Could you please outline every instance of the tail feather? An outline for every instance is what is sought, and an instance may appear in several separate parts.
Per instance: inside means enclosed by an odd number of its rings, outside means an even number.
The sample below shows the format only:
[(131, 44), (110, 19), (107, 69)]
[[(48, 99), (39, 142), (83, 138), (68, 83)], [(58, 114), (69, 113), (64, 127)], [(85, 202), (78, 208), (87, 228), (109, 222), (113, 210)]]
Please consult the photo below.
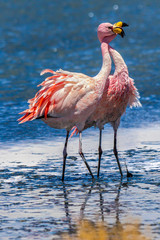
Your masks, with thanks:
[(129, 78), (131, 86), (132, 92), (132, 93), (129, 99), (128, 105), (132, 108), (133, 107), (141, 107), (142, 106), (139, 100), (140, 98), (140, 97), (139, 93), (137, 89), (134, 85), (134, 80), (131, 78)]

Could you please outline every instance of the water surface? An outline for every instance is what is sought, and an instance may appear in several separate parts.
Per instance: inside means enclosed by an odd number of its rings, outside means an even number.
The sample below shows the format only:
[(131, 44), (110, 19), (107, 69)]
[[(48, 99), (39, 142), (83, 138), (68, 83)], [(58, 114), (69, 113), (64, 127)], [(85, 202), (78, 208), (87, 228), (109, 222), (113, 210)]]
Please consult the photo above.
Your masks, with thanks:
[[(113, 225), (117, 220), (123, 222), (128, 216), (132, 215), (140, 219), (143, 231), (146, 224), (151, 225), (153, 239), (159, 239), (160, 233), (159, 187), (160, 165), (160, 91), (159, 74), (160, 50), (159, 41), (160, 35), (159, 31), (160, 13), (159, 2), (155, 0), (137, 1), (128, 1), (120, 0), (116, 2), (110, 1), (76, 1), (70, 0), (61, 2), (45, 0), (34, 1), (20, 0), (7, 1), (1, 0), (0, 5), (1, 10), (0, 21), (0, 99), (1, 103), (0, 114), (0, 143), (1, 147), (0, 154), (0, 189), (1, 197), (0, 203), (1, 239), (57, 239), (60, 233), (74, 230), (76, 221), (83, 218), (87, 218), (92, 221), (103, 220)], [(98, 72), (101, 66), (101, 58), (100, 45), (97, 38), (96, 31), (98, 24), (105, 21), (113, 23), (122, 20), (130, 25), (126, 30), (126, 36), (123, 40), (118, 36), (111, 45), (121, 53), (128, 67), (130, 76), (135, 79), (135, 83), (140, 93), (143, 107), (138, 109), (128, 109), (122, 119), (118, 134), (118, 146), (122, 168), (125, 173), (125, 160), (134, 177), (130, 179), (125, 178), (121, 181), (114, 156), (112, 152), (113, 142), (113, 132), (110, 126), (105, 127), (103, 139), (103, 155), (100, 179), (93, 183), (78, 154), (78, 137), (73, 137), (69, 143), (65, 183), (61, 183), (63, 145), (66, 131), (51, 129), (42, 122), (34, 121), (21, 125), (17, 124), (18, 113), (27, 108), (27, 100), (33, 97), (37, 90), (37, 85), (44, 79), (38, 75), (45, 68), (50, 68), (55, 70), (60, 68), (84, 73), (93, 76)], [(83, 146), (85, 155), (95, 176), (97, 171), (98, 130), (91, 128), (83, 133)]]

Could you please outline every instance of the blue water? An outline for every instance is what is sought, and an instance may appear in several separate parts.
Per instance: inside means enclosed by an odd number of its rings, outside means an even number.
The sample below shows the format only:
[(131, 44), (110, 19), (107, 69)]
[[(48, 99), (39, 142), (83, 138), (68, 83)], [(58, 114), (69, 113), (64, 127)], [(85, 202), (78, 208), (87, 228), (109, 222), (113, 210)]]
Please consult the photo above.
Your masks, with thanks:
[[(0, 18), (0, 99), (1, 103), (0, 114), (0, 143), (1, 147), (0, 176), (1, 207), (0, 214), (1, 225), (0, 229), (1, 239), (50, 239), (57, 236), (64, 231), (68, 231), (74, 227), (75, 219), (80, 218), (81, 208), (86, 197), (89, 201), (85, 212), (91, 221), (97, 216), (101, 217), (111, 224), (118, 216), (121, 221), (129, 214), (139, 216), (142, 221), (142, 226), (150, 223), (154, 239), (160, 239), (160, 211), (159, 207), (160, 145), (160, 84), (159, 77), (160, 47), (159, 43), (160, 35), (159, 27), (160, 17), (160, 4), (158, 0), (132, 1), (106, 1), (102, 0), (76, 1), (71, 0), (63, 1), (53, 0), (24, 1), (16, 0), (8, 1), (0, 0), (0, 7), (1, 11)], [(101, 66), (101, 58), (100, 45), (97, 38), (96, 29), (99, 24), (106, 21), (113, 23), (121, 20), (129, 24), (129, 28), (125, 28), (126, 36), (123, 40), (119, 36), (110, 44), (121, 53), (128, 67), (130, 76), (135, 79), (135, 83), (140, 93), (143, 107), (138, 109), (127, 109), (126, 113), (122, 118), (119, 134), (118, 146), (122, 162), (126, 159), (131, 170), (135, 173), (132, 180), (125, 179), (120, 183), (119, 175), (112, 151), (112, 130), (109, 126), (105, 127), (103, 139), (103, 161), (100, 180), (93, 184), (84, 167), (83, 163), (78, 155), (78, 141), (75, 136), (70, 142), (68, 161), (68, 166), (66, 170), (66, 183), (62, 184), (60, 179), (62, 168), (62, 153), (65, 131), (51, 129), (39, 120), (20, 125), (16, 122), (19, 117), (18, 113), (27, 108), (27, 100), (33, 97), (38, 90), (37, 85), (44, 79), (38, 74), (45, 68), (57, 69), (61, 68), (67, 70), (81, 72), (93, 76), (98, 72)], [(97, 159), (98, 131), (92, 128), (84, 132), (84, 151), (95, 176), (97, 169)], [(102, 189), (104, 206), (104, 213), (99, 207), (99, 189)], [(115, 208), (115, 199), (120, 185), (119, 209)], [(91, 194), (87, 195), (92, 187)]]

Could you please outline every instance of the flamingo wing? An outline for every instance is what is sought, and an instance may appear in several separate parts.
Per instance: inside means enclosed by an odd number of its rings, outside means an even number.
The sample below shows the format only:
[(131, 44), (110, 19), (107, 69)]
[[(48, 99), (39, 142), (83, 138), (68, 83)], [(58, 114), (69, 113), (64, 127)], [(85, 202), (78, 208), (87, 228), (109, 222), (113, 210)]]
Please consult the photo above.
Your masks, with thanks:
[(41, 86), (41, 89), (36, 93), (35, 97), (29, 100), (28, 103), (30, 104), (28, 109), (20, 113), (24, 115), (19, 119), (20, 123), (25, 123), (23, 122), (34, 120), (34, 119), (43, 117), (46, 119), (48, 115), (55, 117), (60, 117), (64, 116), (74, 109), (76, 109), (76, 106), (80, 99), (82, 99), (88, 93), (92, 92), (94, 86), (93, 83), (92, 78), (80, 73), (74, 73), (66, 71), (60, 70), (56, 72), (49, 69), (46, 69), (41, 72), (41, 76), (46, 73), (51, 73), (52, 75), (48, 77), (40, 84), (37, 86)]

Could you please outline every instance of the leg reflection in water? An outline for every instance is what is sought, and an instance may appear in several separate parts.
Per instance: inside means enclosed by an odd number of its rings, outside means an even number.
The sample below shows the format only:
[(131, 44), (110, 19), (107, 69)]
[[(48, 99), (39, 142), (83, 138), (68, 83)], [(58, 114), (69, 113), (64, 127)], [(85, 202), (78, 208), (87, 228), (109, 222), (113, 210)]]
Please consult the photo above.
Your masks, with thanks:
[[(77, 203), (79, 203), (77, 209), (79, 214), (79, 207), (80, 209), (80, 215), (79, 220), (76, 225), (71, 224), (71, 219), (74, 223), (77, 219), (71, 218), (71, 214), (69, 214), (69, 208), (73, 214), (73, 205), (73, 201), (69, 206), (69, 199), (68, 195), (72, 190), (70, 189), (68, 193), (64, 186), (65, 210), (69, 225), (69, 233), (65, 235), (68, 238), (63, 238), (61, 239), (79, 240), (86, 239), (84, 240), (95, 239), (95, 240), (104, 239), (140, 239), (148, 240), (152, 238), (145, 237), (141, 232), (140, 225), (132, 218), (129, 223), (127, 218), (127, 223), (121, 223), (120, 219), (121, 219), (120, 215), (124, 214), (126, 212), (123, 212), (124, 207), (120, 201), (121, 189), (128, 187), (128, 183), (129, 182), (125, 183), (121, 181), (116, 186), (112, 181), (108, 184), (103, 182), (94, 182), (89, 186), (81, 185), (82, 189), (79, 189), (81, 196), (79, 199), (77, 196), (75, 204), (77, 208)], [(98, 209), (98, 215), (96, 212), (97, 205), (100, 211)], [(82, 199), (82, 195), (85, 191), (84, 199)], [(96, 217), (101, 216), (101, 221)], [(77, 187), (76, 189), (76, 197), (77, 195)], [(111, 218), (114, 218), (113, 222)]]
[[(87, 217), (87, 219), (91, 216), (92, 219), (94, 215), (97, 218), (98, 215), (102, 218), (101, 219), (102, 223), (108, 216), (111, 212), (115, 211), (116, 215), (116, 223), (118, 223), (119, 219), (119, 205), (120, 207), (119, 201), (122, 182), (120, 181), (116, 189), (116, 195), (114, 200), (111, 205), (106, 199), (106, 193), (110, 195), (110, 190), (106, 191), (107, 187), (106, 184), (98, 182), (92, 182), (91, 186), (86, 186), (87, 189), (85, 194), (83, 198), (82, 191), (80, 197), (77, 196), (77, 199), (74, 205), (72, 198), (72, 197), (69, 196), (71, 191), (73, 195), (73, 192), (75, 192), (71, 190), (71, 185), (67, 186), (64, 182), (63, 184), (64, 206), (65, 213), (67, 222), (69, 227), (69, 231), (73, 233), (75, 226), (77, 218), (81, 221)], [(75, 218), (71, 216), (72, 214), (70, 213), (75, 213), (75, 210), (72, 209), (75, 208), (78, 216), (78, 209), (80, 207), (79, 214), (80, 215)], [(97, 211), (96, 209), (99, 204), (99, 207), (98, 214), (96, 212)], [(86, 208), (91, 208), (92, 210), (91, 212), (90, 209), (87, 212)], [(84, 186), (83, 188), (83, 193), (84, 191)], [(77, 190), (76, 189), (76, 194), (77, 194)], [(77, 206), (78, 204), (79, 206), (78, 208)], [(78, 191), (79, 193), (81, 190)], [(66, 189), (68, 188), (69, 190)], [(93, 205), (94, 207), (91, 206)]]
[(69, 206), (68, 193), (67, 192), (65, 183), (63, 183), (63, 188), (64, 202), (64, 206), (66, 217), (67, 222), (69, 227), (69, 233), (71, 233), (73, 231), (71, 221), (71, 217), (69, 211)]

